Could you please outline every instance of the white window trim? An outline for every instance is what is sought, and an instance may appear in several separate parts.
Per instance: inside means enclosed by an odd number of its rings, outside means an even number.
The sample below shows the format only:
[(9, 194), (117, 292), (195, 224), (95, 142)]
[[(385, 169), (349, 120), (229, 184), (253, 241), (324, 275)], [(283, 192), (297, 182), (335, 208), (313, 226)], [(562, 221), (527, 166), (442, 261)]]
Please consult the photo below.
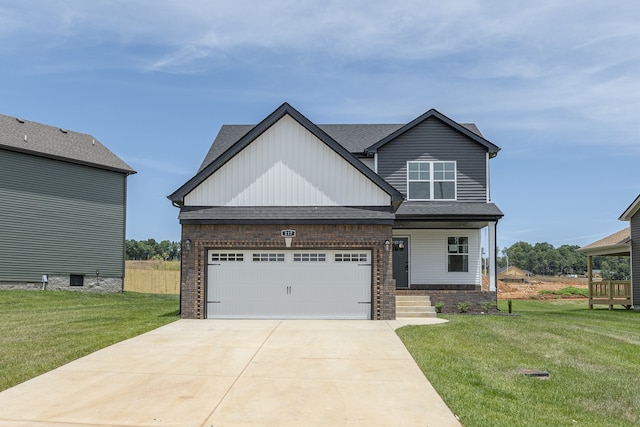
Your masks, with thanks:
[[(446, 260), (447, 270), (447, 274), (469, 274), (470, 251), (469, 244), (470, 246), (470, 240), (469, 236), (465, 235), (449, 235), (447, 238), (447, 255)], [(467, 256), (467, 271), (453, 271), (449, 270), (449, 256), (461, 256), (459, 257)], [(448, 242), (449, 238), (457, 238), (455, 239), (463, 238), (467, 238), (467, 253), (461, 252), (453, 253), (449, 252), (449, 244)], [(459, 247), (459, 244), (455, 245)]]
[[(406, 188), (407, 200), (414, 201), (457, 201), (457, 161), (452, 161), (434, 160), (428, 161), (416, 160), (406, 161)], [(410, 181), (409, 176), (409, 163), (429, 163), (429, 174), (430, 194), (431, 198), (425, 199), (410, 198), (409, 189), (409, 185)], [(433, 197), (434, 193), (434, 163), (454, 163), (454, 177), (453, 181), (444, 181), (447, 182), (454, 182), (454, 198), (450, 199), (437, 199)], [(418, 181), (414, 180), (410, 182), (427, 182), (425, 181)]]

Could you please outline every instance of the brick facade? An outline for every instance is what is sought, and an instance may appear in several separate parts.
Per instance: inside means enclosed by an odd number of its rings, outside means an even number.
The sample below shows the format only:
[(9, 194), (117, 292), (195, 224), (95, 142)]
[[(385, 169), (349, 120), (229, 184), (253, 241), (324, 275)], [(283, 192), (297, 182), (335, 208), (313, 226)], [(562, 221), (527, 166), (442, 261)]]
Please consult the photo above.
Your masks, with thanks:
[(490, 302), (496, 302), (497, 295), (496, 292), (477, 290), (457, 290), (453, 289), (451, 290), (396, 290), (397, 295), (428, 295), (433, 306), (440, 302), (444, 304), (442, 311), (444, 313), (458, 313), (458, 303), (462, 303), (467, 302), (471, 304), (468, 312), (473, 313), (480, 313), (482, 310), (481, 303)]
[(292, 249), (364, 249), (372, 251), (372, 307), (371, 318), (377, 320), (395, 319), (395, 282), (392, 278), (391, 261), (391, 252), (384, 251), (384, 242), (392, 239), (392, 225), (352, 224), (247, 224), (227, 225), (205, 224), (182, 224), (182, 241), (191, 240), (190, 250), (183, 249), (181, 279), (181, 314), (183, 318), (194, 319), (202, 319), (206, 317), (207, 250), (215, 248), (258, 249), (285, 249), (285, 242), (281, 235), (282, 229), (296, 229), (296, 235), (291, 244)]

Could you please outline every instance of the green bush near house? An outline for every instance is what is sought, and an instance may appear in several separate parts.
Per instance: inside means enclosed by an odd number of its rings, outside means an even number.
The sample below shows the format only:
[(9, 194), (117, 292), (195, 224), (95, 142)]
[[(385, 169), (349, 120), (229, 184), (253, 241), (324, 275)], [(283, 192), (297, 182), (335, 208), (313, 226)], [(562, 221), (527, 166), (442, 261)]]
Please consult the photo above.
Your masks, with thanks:
[[(514, 301), (513, 316), (502, 315), (476, 316), (442, 315), (449, 320), (447, 324), (404, 327), (398, 330), (398, 334), (426, 376), (453, 412), (458, 416), (465, 427), (496, 426), (640, 426), (640, 388), (636, 386), (640, 373), (640, 313), (636, 311), (599, 309), (589, 310), (585, 301), (566, 300), (532, 301)], [(544, 380), (525, 376), (521, 372), (524, 368), (549, 372), (551, 378)], [(506, 314), (506, 302), (500, 301), (498, 308)]]
[(457, 305), (459, 313), (466, 313), (472, 305), (470, 302), (459, 302)]
[(97, 350), (156, 328), (178, 319), (179, 299), (178, 295), (157, 295), (133, 293), (101, 293), (58, 291), (34, 291), (6, 290), (0, 292), (0, 391), (4, 390)]

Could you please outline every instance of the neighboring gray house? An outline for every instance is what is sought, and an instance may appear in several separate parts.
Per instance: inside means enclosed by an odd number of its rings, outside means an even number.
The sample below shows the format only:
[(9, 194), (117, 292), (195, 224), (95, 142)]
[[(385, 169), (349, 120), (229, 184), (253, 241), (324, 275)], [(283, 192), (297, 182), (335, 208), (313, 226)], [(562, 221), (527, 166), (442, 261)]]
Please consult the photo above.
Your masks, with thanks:
[(92, 136), (0, 114), (0, 223), (0, 289), (61, 289), (119, 291), (123, 289), (125, 241), (126, 194), (127, 176), (136, 172)]
[(630, 240), (629, 244), (630, 248), (631, 276), (631, 302), (635, 310), (640, 310), (640, 212), (640, 196), (639, 194), (631, 204), (622, 214), (619, 218), (622, 221), (629, 221), (630, 225)]
[[(628, 308), (640, 309), (640, 197), (639, 195), (619, 217), (619, 221), (629, 221), (630, 226), (626, 228), (580, 248), (578, 251), (586, 255), (587, 259), (589, 283), (589, 308), (593, 308), (593, 304), (607, 304), (611, 310), (615, 304), (620, 304)], [(594, 281), (592, 266), (592, 260), (593, 256), (628, 256), (631, 264), (631, 280), (603, 281)]]
[[(589, 305), (592, 309), (594, 304), (607, 304), (611, 310), (616, 303), (640, 311), (640, 194), (618, 218), (622, 221), (629, 221), (630, 226), (604, 238), (578, 249), (582, 253), (588, 256), (589, 300)], [(630, 256), (631, 281), (597, 281), (593, 279), (592, 258), (596, 256)]]
[[(400, 312), (401, 299), (430, 296), (432, 301), (444, 301), (451, 310), (458, 301), (492, 301), (496, 297), (495, 256), (497, 221), (504, 215), (490, 200), (489, 161), (500, 149), (483, 137), (474, 125), (460, 125), (433, 109), (407, 124), (374, 124), (316, 125), (286, 102), (257, 125), (223, 125), (196, 175), (168, 197), (180, 210), (179, 218), (182, 228), (181, 313), (185, 318), (335, 318), (392, 319), (408, 312)], [(488, 228), (490, 272), (489, 289), (482, 291), (481, 232)]]

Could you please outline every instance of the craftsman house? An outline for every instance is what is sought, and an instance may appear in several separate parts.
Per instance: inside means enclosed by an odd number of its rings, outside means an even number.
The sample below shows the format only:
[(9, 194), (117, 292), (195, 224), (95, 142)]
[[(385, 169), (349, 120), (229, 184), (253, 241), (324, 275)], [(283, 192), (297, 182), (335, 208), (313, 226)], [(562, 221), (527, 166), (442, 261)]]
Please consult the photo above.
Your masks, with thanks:
[(92, 136), (0, 114), (0, 252), (0, 289), (52, 289), (121, 291), (123, 287), (124, 270), (126, 191), (127, 176), (136, 172)]
[[(500, 149), (483, 137), (475, 125), (458, 123), (432, 109), (407, 124), (362, 124), (316, 125), (286, 102), (257, 125), (223, 125), (196, 175), (168, 197), (180, 209), (179, 218), (182, 228), (181, 312), (184, 318), (312, 318), (395, 319), (397, 295), (424, 294), (435, 300), (495, 301), (496, 278), (495, 273), (496, 224), (503, 214), (490, 200), (489, 163)], [(488, 229), (489, 267), (491, 274), (487, 291), (482, 290), (481, 230)]]

